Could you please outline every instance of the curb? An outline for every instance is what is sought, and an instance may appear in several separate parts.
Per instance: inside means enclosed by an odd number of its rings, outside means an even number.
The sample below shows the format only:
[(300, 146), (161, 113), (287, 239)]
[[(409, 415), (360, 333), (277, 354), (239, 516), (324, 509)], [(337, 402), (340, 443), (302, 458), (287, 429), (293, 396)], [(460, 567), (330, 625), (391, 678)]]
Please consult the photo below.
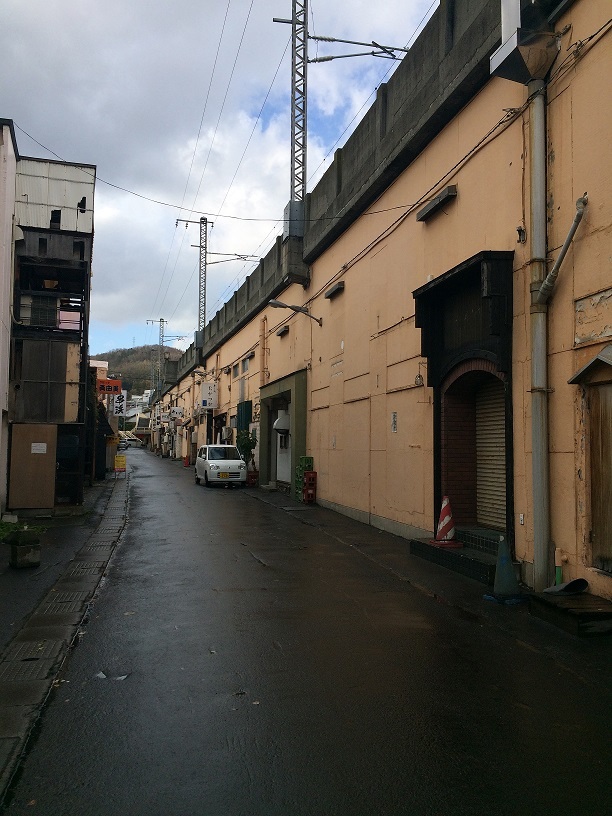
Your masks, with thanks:
[(33, 611), (24, 625), (0, 655), (0, 808), (4, 806), (12, 782), (19, 769), (34, 731), (53, 689), (59, 684), (57, 679), (65, 661), (82, 636), (82, 628), (87, 622), (91, 605), (107, 572), (108, 565), (120, 540), (127, 521), (129, 501), (129, 476), (122, 479), (115, 478), (99, 522), (62, 574)]

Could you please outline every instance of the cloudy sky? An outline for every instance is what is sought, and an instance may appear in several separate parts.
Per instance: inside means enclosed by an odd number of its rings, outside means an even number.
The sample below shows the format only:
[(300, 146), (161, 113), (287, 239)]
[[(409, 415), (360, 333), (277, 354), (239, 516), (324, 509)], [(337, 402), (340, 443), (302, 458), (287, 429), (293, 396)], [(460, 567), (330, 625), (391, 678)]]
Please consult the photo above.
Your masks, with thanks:
[[(185, 349), (192, 341), (198, 317), (199, 225), (178, 222), (208, 216), (207, 322), (255, 267), (256, 261), (226, 261), (230, 254), (264, 257), (282, 228), (282, 215), (290, 194), (290, 25), (274, 23), (272, 17), (291, 18), (292, 0), (72, 0), (1, 0), (0, 15), (0, 117), (14, 120), (20, 155), (96, 164), (95, 229), (89, 352), (94, 356), (109, 350), (159, 342), (159, 319), (164, 318), (166, 338), (185, 338), (167, 342)], [(356, 56), (308, 66), (308, 190), (312, 187), (372, 101), (376, 88), (397, 65), (386, 59)], [(406, 47), (439, 3), (434, 0), (309, 0), (309, 34)], [(358, 46), (309, 41), (309, 57), (368, 51)]]

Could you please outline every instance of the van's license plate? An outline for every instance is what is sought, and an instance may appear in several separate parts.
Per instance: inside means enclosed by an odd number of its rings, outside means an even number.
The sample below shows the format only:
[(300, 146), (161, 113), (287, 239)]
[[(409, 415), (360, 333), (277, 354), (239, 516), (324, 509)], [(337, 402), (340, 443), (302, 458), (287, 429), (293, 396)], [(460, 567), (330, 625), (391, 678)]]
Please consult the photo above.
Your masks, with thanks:
[(220, 472), (219, 474), (219, 478), (228, 478), (229, 476), (230, 475), (226, 472)]

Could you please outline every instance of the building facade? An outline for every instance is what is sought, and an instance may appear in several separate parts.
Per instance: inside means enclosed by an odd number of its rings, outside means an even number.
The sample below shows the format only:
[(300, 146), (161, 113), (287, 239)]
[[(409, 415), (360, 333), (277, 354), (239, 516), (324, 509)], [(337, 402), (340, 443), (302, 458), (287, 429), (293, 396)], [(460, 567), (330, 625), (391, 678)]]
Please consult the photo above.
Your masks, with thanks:
[[(7, 400), (2, 419), (8, 423), (8, 484), (3, 505), (12, 510), (46, 509), (82, 503), (85, 478), (94, 461), (91, 446), (95, 421), (88, 400), (90, 385), (87, 352), (93, 226), (94, 166), (19, 157), (13, 142), (14, 177), (5, 183), (3, 209), (0, 227), (3, 231), (3, 256), (2, 277), (3, 294), (10, 292), (10, 352), (8, 362), (4, 346), (7, 333), (3, 321), (3, 392)], [(4, 119), (3, 134), (12, 130), (10, 124)]]
[[(509, 542), (526, 584), (541, 590), (556, 580), (586, 577), (594, 593), (612, 598), (612, 515), (608, 500), (612, 475), (611, 206), (609, 199), (611, 106), (605, 102), (612, 63), (611, 25), (607, 0), (520, 3), (503, 31), (499, 0), (481, 0), (468, 4), (445, 0), (439, 8), (315, 189), (306, 197), (304, 239), (285, 235), (184, 356), (169, 396), (192, 395), (183, 410), (180, 455), (192, 460), (194, 442), (234, 440), (240, 427), (257, 428), (260, 481), (295, 493), (297, 469), (303, 456), (313, 457), (319, 503), (409, 539), (425, 541), (436, 527), (442, 499), (448, 496), (462, 540), (473, 548), (494, 556), (501, 535)], [(217, 389), (214, 407), (204, 405), (196, 381)], [(271, 308), (272, 298), (296, 308)]]
[(11, 320), (13, 281), (13, 220), (15, 208), (15, 184), (18, 153), (13, 124), (10, 120), (0, 119), (0, 415), (0, 512), (6, 508), (7, 490), (7, 474), (9, 423), (8, 409)]

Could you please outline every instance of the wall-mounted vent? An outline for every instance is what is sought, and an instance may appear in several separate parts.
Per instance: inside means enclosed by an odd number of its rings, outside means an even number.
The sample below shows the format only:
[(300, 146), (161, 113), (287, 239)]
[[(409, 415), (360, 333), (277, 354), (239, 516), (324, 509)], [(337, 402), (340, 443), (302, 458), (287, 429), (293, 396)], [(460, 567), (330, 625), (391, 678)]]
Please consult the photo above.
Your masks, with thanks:
[(340, 281), (335, 284), (330, 289), (325, 292), (325, 298), (330, 300), (339, 295), (344, 291), (345, 287), (345, 281)]
[(449, 185), (443, 190), (422, 209), (416, 213), (416, 220), (421, 222), (425, 221), (446, 204), (457, 197), (457, 185)]

